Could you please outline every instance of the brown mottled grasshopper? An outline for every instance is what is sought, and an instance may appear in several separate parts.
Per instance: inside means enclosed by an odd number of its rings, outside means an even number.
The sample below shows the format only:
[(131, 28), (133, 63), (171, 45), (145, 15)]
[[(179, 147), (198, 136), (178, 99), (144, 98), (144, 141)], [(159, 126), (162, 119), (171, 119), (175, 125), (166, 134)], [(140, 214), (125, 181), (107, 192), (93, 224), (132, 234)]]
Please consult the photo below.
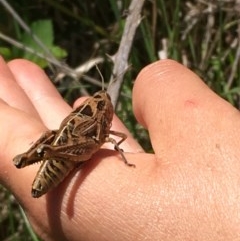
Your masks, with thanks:
[[(96, 93), (91, 97), (86, 100), (63, 120), (60, 126), (59, 130), (48, 131), (39, 138), (27, 152), (16, 156), (13, 160), (14, 163), (17, 168), (22, 168), (37, 162), (41, 161), (42, 163), (32, 185), (32, 196), (36, 198), (41, 196), (46, 193), (52, 188), (57, 186), (79, 163), (83, 163), (91, 158), (94, 153), (98, 151), (105, 142), (110, 142), (114, 144), (115, 148), (120, 154), (124, 162), (129, 166), (135, 166), (132, 164), (128, 163), (122, 151), (119, 146), (126, 138), (126, 134), (110, 130), (113, 117), (113, 108), (110, 97), (105, 90), (103, 90)], [(122, 138), (119, 142), (109, 136), (111, 134)]]

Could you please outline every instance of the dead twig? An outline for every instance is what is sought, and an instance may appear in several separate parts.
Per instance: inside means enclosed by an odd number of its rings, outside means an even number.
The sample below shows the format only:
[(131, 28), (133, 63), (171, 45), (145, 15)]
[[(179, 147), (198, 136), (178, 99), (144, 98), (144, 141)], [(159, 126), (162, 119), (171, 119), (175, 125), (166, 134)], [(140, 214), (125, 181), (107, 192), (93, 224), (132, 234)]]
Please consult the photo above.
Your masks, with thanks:
[(107, 90), (111, 97), (114, 108), (116, 107), (117, 101), (119, 96), (120, 88), (122, 84), (124, 75), (123, 73), (127, 70), (128, 66), (128, 59), (132, 45), (136, 30), (140, 22), (141, 18), (141, 10), (144, 3), (144, 0), (132, 0), (132, 1), (129, 7), (128, 14), (123, 34), (118, 51), (117, 52), (113, 57), (114, 63), (113, 73), (109, 84), (108, 90)]

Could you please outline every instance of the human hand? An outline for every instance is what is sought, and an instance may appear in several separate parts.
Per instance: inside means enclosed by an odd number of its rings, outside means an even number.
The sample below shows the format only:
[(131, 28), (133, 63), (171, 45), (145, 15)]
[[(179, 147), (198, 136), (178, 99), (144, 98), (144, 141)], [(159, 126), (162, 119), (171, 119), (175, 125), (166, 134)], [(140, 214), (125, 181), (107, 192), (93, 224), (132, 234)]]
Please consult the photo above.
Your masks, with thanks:
[[(32, 142), (36, 141), (46, 128), (53, 129), (57, 128), (62, 120), (72, 110), (61, 97), (41, 70), (32, 63), (22, 60), (15, 60), (6, 65), (1, 59), (0, 66), (0, 121), (1, 135), (0, 150), (1, 156), (0, 181), (13, 192), (24, 208), (37, 233), (45, 240), (196, 240), (233, 240), (240, 237), (239, 228), (240, 198), (238, 192), (240, 180), (240, 165), (238, 159), (239, 154), (237, 130), (239, 130), (239, 112), (207, 88), (200, 79), (187, 69), (173, 61), (168, 60), (157, 62), (143, 69), (136, 80), (133, 92), (133, 101), (134, 111), (138, 121), (148, 129), (155, 154), (145, 154), (131, 136), (121, 145), (129, 162), (136, 165), (135, 169), (125, 166), (118, 155), (110, 151), (100, 150), (84, 168), (70, 174), (68, 178), (55, 189), (39, 199), (31, 198), (31, 184), (39, 166), (35, 165), (19, 170), (14, 167), (12, 160), (14, 156), (27, 150)], [(129, 134), (116, 117), (113, 123), (113, 129)], [(79, 105), (80, 99), (74, 105)]]

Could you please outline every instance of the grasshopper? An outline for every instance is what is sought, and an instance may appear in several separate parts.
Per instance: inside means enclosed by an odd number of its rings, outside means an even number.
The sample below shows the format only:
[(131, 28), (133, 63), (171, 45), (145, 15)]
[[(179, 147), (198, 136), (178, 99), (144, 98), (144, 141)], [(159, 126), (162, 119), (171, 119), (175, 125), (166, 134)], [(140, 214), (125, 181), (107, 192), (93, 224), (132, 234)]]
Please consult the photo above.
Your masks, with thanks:
[[(93, 154), (97, 152), (105, 142), (111, 142), (119, 153), (127, 166), (136, 166), (128, 162), (119, 146), (127, 137), (124, 133), (110, 130), (114, 112), (110, 97), (106, 91), (101, 90), (86, 100), (63, 120), (58, 130), (50, 130), (44, 133), (32, 146), (27, 152), (16, 156), (13, 160), (14, 164), (17, 168), (22, 168), (37, 162), (42, 162), (42, 163), (32, 184), (32, 195), (34, 198), (38, 198), (63, 181), (65, 178), (75, 167), (80, 165), (91, 158)], [(114, 139), (110, 137), (110, 134), (122, 138), (118, 142)]]

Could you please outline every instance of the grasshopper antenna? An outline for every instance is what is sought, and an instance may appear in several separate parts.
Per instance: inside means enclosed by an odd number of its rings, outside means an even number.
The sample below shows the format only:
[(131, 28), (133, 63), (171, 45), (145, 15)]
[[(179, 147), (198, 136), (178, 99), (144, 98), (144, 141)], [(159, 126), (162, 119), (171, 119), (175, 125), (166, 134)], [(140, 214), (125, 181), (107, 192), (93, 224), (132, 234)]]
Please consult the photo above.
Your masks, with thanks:
[(104, 80), (103, 75), (102, 75), (100, 70), (97, 65), (95, 65), (98, 72), (101, 78), (102, 84), (102, 90), (104, 90)]

